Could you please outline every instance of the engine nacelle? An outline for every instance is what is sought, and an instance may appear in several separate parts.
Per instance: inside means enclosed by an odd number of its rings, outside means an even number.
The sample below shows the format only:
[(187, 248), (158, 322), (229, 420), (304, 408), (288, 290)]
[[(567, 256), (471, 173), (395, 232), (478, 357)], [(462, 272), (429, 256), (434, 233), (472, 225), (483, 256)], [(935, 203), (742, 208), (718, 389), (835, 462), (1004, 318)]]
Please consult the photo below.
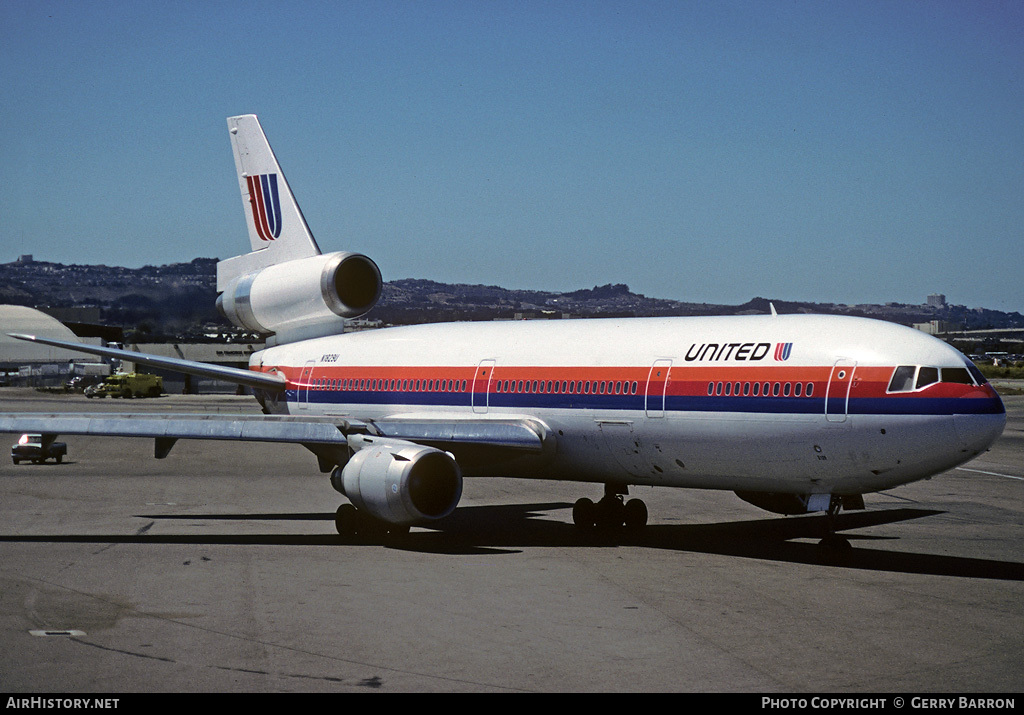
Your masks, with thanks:
[(462, 475), (459, 466), (450, 454), (441, 450), (404, 441), (381, 438), (364, 438), (366, 445), (354, 454), (341, 471), (341, 490), (355, 506), (389, 523), (403, 525), (442, 518), (453, 511), (462, 496)]
[(345, 318), (353, 318), (365, 314), (377, 303), (383, 289), (380, 270), (372, 260), (362, 254), (338, 252), (275, 264), (232, 281), (217, 299), (217, 309), (235, 325), (261, 333), (273, 333), (276, 337), (267, 343), (283, 343), (343, 332)]

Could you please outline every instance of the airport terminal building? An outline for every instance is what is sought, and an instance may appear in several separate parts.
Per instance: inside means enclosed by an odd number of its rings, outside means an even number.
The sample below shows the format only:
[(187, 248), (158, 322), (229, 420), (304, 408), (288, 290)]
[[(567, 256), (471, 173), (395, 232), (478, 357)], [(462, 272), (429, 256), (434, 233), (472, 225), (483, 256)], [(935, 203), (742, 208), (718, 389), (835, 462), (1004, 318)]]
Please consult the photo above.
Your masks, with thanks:
[(56, 319), (36, 309), (14, 305), (0, 305), (0, 381), (7, 384), (30, 386), (49, 386), (60, 384), (76, 375), (107, 375), (111, 367), (100, 362), (98, 358), (68, 350), (10, 338), (9, 333), (20, 333), (70, 341), (99, 343), (98, 339), (80, 339), (72, 330)]

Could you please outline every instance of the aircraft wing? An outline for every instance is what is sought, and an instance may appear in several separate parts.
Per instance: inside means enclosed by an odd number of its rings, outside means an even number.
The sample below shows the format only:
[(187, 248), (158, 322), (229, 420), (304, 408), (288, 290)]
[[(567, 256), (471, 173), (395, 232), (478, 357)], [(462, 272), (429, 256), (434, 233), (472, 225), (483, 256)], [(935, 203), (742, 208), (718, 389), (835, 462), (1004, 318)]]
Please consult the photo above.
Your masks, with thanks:
[(364, 434), (401, 440), (442, 444), (466, 444), (540, 451), (547, 429), (531, 420), (455, 420), (437, 421), (379, 420), (365, 421), (297, 416), (200, 414), (164, 414), (154, 413), (132, 414), (104, 413), (0, 413), (0, 433), (28, 433), (159, 438), (225, 440), (320, 444), (345, 444), (349, 435)]
[(0, 415), (0, 433), (29, 433), (104, 436), (139, 437), (162, 439), (203, 439), (330, 444), (346, 442), (346, 434), (353, 426), (347, 422), (321, 422), (260, 415), (215, 415), (195, 414), (181, 415), (152, 413), (136, 414), (96, 413), (14, 413)]
[(176, 358), (159, 356), (118, 349), (20, 334), (10, 333), (10, 337), (100, 356), (114, 358), (188, 374), (217, 379), (256, 388), (273, 391), (281, 391), (286, 389), (286, 379), (279, 375)]
[(448, 448), (467, 445), (535, 452), (541, 452), (549, 430), (543, 425), (528, 419), (495, 420), (459, 419), (439, 421), (397, 419), (374, 421), (345, 420), (299, 416), (198, 414), (40, 413), (0, 413), (0, 433), (38, 433), (46, 435), (80, 435), (155, 438), (155, 457), (165, 458), (177, 439), (225, 440), (288, 443), (302, 444), (319, 456), (338, 449), (360, 448), (361, 443), (350, 442), (350, 437), (357, 435), (381, 437)]
[[(156, 440), (155, 457), (164, 458), (178, 439), (257, 441), (302, 444), (321, 457), (346, 449), (358, 450), (363, 442), (349, 440), (355, 434), (426, 444), (447, 450), (467, 446), (534, 452), (542, 452), (546, 440), (550, 440), (550, 430), (541, 422), (527, 417), (495, 419), (453, 416), (435, 419), (428, 415), (414, 415), (366, 421), (293, 415), (208, 415), (202, 414), (25, 413), (21, 414), (0, 414), (0, 433), (28, 433), (152, 438)], [(222, 380), (266, 390), (285, 390), (286, 380), (279, 375), (111, 348), (18, 334), (9, 334), (15, 338)]]

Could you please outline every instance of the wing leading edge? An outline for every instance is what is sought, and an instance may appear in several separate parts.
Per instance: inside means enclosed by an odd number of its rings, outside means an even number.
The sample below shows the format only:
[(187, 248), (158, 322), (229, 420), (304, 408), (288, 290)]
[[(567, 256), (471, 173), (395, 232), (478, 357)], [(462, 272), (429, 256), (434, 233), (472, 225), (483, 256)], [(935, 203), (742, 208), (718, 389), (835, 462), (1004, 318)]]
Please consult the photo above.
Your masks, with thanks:
[(119, 349), (103, 347), (73, 342), (20, 334), (10, 333), (10, 337), (100, 356), (118, 359), (188, 374), (211, 378), (255, 388), (273, 391), (284, 391), (288, 384), (283, 376), (270, 373), (262, 373), (246, 369), (215, 365), (207, 363), (154, 355)]
[(38, 433), (54, 437), (59, 434), (148, 438), (155, 439), (155, 457), (164, 459), (178, 439), (225, 440), (301, 444), (319, 457), (332, 457), (335, 463), (343, 463), (342, 453), (362, 449), (363, 441), (350, 439), (361, 434), (451, 449), (461, 446), (532, 452), (542, 452), (548, 429), (530, 420), (487, 421), (477, 420), (436, 422), (395, 420), (367, 421), (318, 419), (307, 417), (255, 415), (200, 415), (88, 413), (76, 414), (13, 413), (0, 415), (0, 433)]

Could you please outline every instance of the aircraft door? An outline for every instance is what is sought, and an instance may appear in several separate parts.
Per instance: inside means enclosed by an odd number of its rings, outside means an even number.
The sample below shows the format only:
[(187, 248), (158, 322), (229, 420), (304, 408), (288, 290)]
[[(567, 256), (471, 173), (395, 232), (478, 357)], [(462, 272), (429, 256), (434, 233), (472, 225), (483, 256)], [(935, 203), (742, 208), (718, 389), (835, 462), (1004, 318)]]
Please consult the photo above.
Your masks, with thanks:
[(488, 411), (490, 387), (495, 364), (495, 360), (491, 359), (484, 359), (478, 365), (471, 390), (473, 412), (482, 414)]
[(297, 388), (297, 405), (298, 409), (308, 409), (308, 400), (312, 379), (312, 374), (314, 369), (315, 361), (308, 361), (303, 368)]
[(645, 393), (645, 410), (647, 417), (654, 418), (664, 417), (665, 409), (665, 402), (672, 363), (672, 359), (660, 359), (655, 361), (650, 370)]
[(849, 359), (839, 358), (833, 365), (825, 395), (825, 417), (828, 422), (841, 423), (847, 421), (849, 398), (857, 363)]

